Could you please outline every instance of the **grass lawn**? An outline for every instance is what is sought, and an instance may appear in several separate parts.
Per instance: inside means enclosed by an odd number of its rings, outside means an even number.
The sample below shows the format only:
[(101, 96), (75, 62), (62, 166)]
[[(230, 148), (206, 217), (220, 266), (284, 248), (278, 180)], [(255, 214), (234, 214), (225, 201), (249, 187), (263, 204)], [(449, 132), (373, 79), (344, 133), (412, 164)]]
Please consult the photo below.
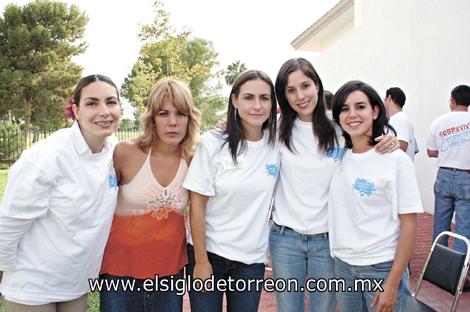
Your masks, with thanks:
[(0, 170), (0, 199), (2, 198), (4, 190), (6, 186), (8, 170), (6, 169), (4, 170)]
[[(93, 293), (89, 294), (88, 301), (88, 305), (87, 312), (98, 312), (99, 310), (99, 295), (98, 291)], [(4, 170), (0, 170), (0, 200), (3, 196), (3, 194), (6, 186), (8, 170), (6, 169)], [(4, 312), (3, 305), (2, 306), (2, 301), (0, 298), (0, 312)]]
[[(4, 169), (6, 170), (0, 170), (0, 200), (3, 196), (4, 190), (6, 186), (7, 178), (7, 176), (8, 170)], [(0, 312), (4, 312), (3, 306), (0, 298)]]

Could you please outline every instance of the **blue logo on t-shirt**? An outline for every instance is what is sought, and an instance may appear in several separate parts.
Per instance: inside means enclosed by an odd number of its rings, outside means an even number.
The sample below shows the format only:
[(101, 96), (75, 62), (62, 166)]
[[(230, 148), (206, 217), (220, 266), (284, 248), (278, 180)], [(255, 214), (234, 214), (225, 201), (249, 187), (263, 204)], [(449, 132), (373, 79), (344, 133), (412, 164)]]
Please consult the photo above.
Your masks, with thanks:
[(266, 164), (266, 172), (268, 176), (277, 177), (278, 173), (279, 170), (278, 165), (274, 164)]
[(108, 184), (109, 188), (116, 188), (118, 186), (117, 183), (117, 179), (115, 174), (112, 174), (108, 176)]
[(371, 196), (376, 190), (373, 182), (369, 180), (362, 178), (356, 178), (355, 182), (353, 185), (353, 189), (358, 191), (361, 197), (362, 196)]
[(345, 148), (331, 148), (333, 149), (329, 149), (325, 154), (327, 158), (331, 158), (332, 159), (336, 162), (336, 161), (340, 161), (343, 157), (345, 150)]

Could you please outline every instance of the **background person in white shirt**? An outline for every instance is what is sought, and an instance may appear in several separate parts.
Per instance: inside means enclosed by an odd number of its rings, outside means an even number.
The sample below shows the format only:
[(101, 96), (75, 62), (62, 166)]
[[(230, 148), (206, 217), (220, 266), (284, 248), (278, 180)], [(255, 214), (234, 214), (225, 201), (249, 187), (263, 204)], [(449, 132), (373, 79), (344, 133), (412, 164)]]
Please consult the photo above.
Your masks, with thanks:
[[(450, 106), (451, 112), (438, 117), (432, 122), (427, 144), (427, 152), (429, 157), (436, 157), (439, 168), (434, 186), (435, 202), (434, 218), (433, 241), (441, 231), (450, 231), (452, 218), (455, 211), (455, 232), (470, 239), (470, 114), (468, 110), (470, 106), (470, 86), (461, 85), (456, 87), (451, 91)], [(466, 253), (466, 244), (457, 239), (454, 247), (458, 252)], [(470, 282), (467, 278), (464, 287), (464, 291), (470, 291)], [(447, 246), (448, 240), (446, 236), (439, 242)]]
[[(191, 233), (188, 238), (189, 276), (193, 279), (208, 279), (213, 275), (216, 282), (229, 277), (235, 281), (231, 288), (241, 280), (263, 280), (267, 253), (269, 228), (268, 221), (269, 207), (278, 173), (280, 156), (276, 146), (276, 102), (273, 85), (269, 77), (261, 71), (249, 70), (239, 75), (233, 85), (229, 99), (226, 130), (212, 130), (205, 133), (196, 150), (183, 186), (190, 191), (190, 208), (189, 212)], [(225, 291), (228, 311), (240, 311), (253, 312), (258, 310), (261, 292), (252, 288), (251, 290)], [(216, 289), (204, 291), (189, 291), (191, 311), (196, 312), (222, 311), (222, 305), (224, 292)]]
[(332, 110), (332, 106), (333, 96), (334, 96), (330, 91), (324, 90), (325, 106), (325, 111), (328, 115), (329, 113), (331, 118)]
[[(304, 291), (300, 287), (304, 287), (308, 278), (311, 287), (317, 285), (311, 281), (320, 279), (327, 280), (334, 277), (334, 262), (330, 255), (328, 235), (328, 196), (331, 178), (342, 157), (344, 150), (344, 140), (340, 137), (341, 130), (325, 112), (323, 84), (320, 77), (310, 62), (302, 58), (295, 58), (287, 61), (282, 65), (278, 73), (275, 86), (277, 98), (282, 111), (278, 135), (279, 148), (281, 155), (281, 164), (278, 185), (275, 192), (273, 219), (269, 240), (274, 279), (296, 279), (299, 291), (281, 291), (275, 292), (278, 312), (304, 311), (305, 297), (307, 296), (308, 311), (336, 312), (336, 297), (334, 292), (323, 291)], [(388, 135), (376, 145), (376, 149), (387, 152), (398, 149), (398, 142), (393, 135)]]
[[(332, 179), (329, 196), (329, 222), (331, 250), (335, 260), (335, 277), (346, 282), (346, 289), (340, 289), (337, 294), (338, 305), (341, 311), (402, 311), (409, 293), (407, 282), (407, 265), (411, 257), (416, 237), (416, 213), (423, 211), (413, 165), (408, 156), (401, 150), (381, 155), (374, 150), (375, 138), (385, 133), (386, 129), (394, 130), (388, 123), (383, 102), (375, 90), (361, 81), (350, 81), (339, 88), (334, 97), (333, 116), (336, 122), (341, 125), (347, 148), (340, 165)], [(382, 284), (383, 291), (371, 289), (355, 289), (355, 282), (359, 279), (384, 280)]]
[(7, 186), (0, 208), (0, 285), (6, 311), (86, 311), (86, 295), (89, 290), (88, 279), (97, 277), (116, 202), (117, 186), (112, 161), (115, 140), (110, 139), (118, 124), (121, 110), (118, 89), (109, 78), (101, 75), (91, 75), (81, 79), (76, 88), (69, 107), (73, 112), (75, 122), (72, 127), (59, 130), (47, 138), (37, 143), (23, 153), (20, 159), (10, 168)]
[(391, 87), (386, 92), (386, 97), (384, 102), (388, 118), (389, 116), (389, 122), (395, 130), (400, 144), (400, 148), (413, 160), (415, 155), (418, 151), (417, 141), (414, 135), (414, 128), (408, 115), (402, 111), (404, 104), (405, 106), (406, 97), (405, 93), (398, 87)]

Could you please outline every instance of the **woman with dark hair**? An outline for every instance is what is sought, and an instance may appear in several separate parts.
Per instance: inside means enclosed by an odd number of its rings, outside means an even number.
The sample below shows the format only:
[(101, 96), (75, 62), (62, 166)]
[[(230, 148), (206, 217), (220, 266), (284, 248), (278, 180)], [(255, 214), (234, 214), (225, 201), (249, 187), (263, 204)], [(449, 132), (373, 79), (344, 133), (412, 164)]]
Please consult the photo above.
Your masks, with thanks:
[[(257, 311), (260, 298), (260, 290), (253, 287), (245, 291), (233, 291), (232, 288), (242, 280), (247, 283), (249, 279), (262, 280), (264, 276), (269, 229), (268, 224), (269, 207), (279, 168), (279, 153), (275, 144), (276, 138), (276, 102), (273, 85), (269, 77), (261, 71), (250, 70), (238, 75), (231, 91), (228, 106), (226, 131), (214, 130), (206, 132), (202, 137), (202, 141), (198, 146), (183, 186), (190, 190), (190, 222), (191, 234), (188, 239), (189, 267), (189, 283), (195, 279), (208, 279), (213, 276), (215, 284), (219, 286), (219, 280), (232, 279), (233, 283), (226, 292), (228, 311)], [(222, 311), (223, 293), (220, 288), (207, 291), (189, 291), (191, 311)]]
[(10, 168), (8, 181), (0, 210), (0, 269), (3, 273), (0, 286), (6, 311), (85, 311), (87, 294), (89, 290), (89, 279), (95, 278), (98, 274), (116, 203), (117, 185), (112, 160), (115, 139), (110, 138), (118, 125), (121, 109), (117, 87), (109, 78), (101, 75), (90, 75), (82, 79), (76, 87), (68, 108), (75, 121), (72, 127), (59, 130), (46, 139), (40, 141), (24, 152), (19, 160)]
[[(284, 63), (278, 73), (275, 86), (277, 99), (281, 109), (281, 115), (279, 131), (279, 147), (282, 165), (280, 169), (279, 180), (275, 195), (272, 226), (269, 240), (274, 278), (279, 279), (295, 278), (300, 290), (287, 292), (276, 292), (276, 296), (278, 311), (284, 312), (293, 311), (304, 311), (304, 291), (300, 289), (309, 278), (309, 287), (317, 287), (313, 280), (330, 279), (334, 277), (334, 262), (330, 255), (328, 235), (328, 198), (331, 178), (341, 159), (344, 151), (344, 142), (341, 137), (341, 131), (325, 113), (323, 84), (318, 74), (310, 62), (302, 58), (294, 58)], [(327, 312), (336, 310), (336, 298), (334, 292), (308, 291), (308, 311), (318, 311)], [(383, 138), (378, 137), (379, 142), (375, 147), (384, 152), (389, 152), (398, 148), (397, 140), (389, 135)]]
[[(149, 96), (146, 113), (142, 116), (144, 133), (138, 138), (120, 142), (115, 148), (114, 161), (119, 189), (117, 205), (109, 238), (104, 254), (100, 278), (119, 284), (120, 279), (133, 283), (137, 291), (127, 291), (121, 288), (117, 290), (100, 292), (100, 310), (104, 312), (149, 311), (182, 312), (182, 295), (179, 289), (161, 290), (163, 283), (184, 283), (184, 266), (188, 263), (186, 247), (186, 235), (184, 211), (188, 204), (188, 191), (182, 187), (199, 134), (199, 123), (200, 113), (194, 105), (189, 87), (181, 81), (171, 78), (163, 78), (156, 83)], [(154, 279), (157, 274), (160, 288), (145, 289), (145, 279)]]
[[(333, 176), (330, 187), (329, 198), (329, 229), (332, 255), (335, 261), (335, 278), (345, 281), (345, 289), (339, 289), (337, 296), (338, 304), (341, 311), (402, 311), (409, 291), (406, 281), (408, 278), (407, 265), (411, 257), (416, 237), (416, 213), (423, 212), (413, 164), (407, 155), (401, 149), (387, 154), (378, 154), (373, 148), (376, 143), (376, 138), (393, 129), (388, 122), (383, 102), (375, 90), (361, 81), (350, 81), (342, 86), (335, 94), (333, 106), (333, 118), (342, 127), (346, 145), (346, 150), (340, 165)], [(354, 288), (358, 279), (368, 279), (380, 283), (382, 290)]]

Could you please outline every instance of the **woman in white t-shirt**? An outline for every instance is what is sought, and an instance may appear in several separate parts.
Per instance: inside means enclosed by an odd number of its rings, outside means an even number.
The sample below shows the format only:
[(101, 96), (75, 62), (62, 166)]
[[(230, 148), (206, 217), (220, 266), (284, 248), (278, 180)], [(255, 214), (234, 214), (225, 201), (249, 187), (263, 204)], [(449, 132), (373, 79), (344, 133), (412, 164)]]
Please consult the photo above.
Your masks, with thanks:
[[(192, 311), (222, 311), (223, 294), (226, 294), (228, 311), (257, 311), (259, 305), (261, 289), (255, 287), (254, 281), (261, 281), (264, 276), (269, 229), (268, 224), (269, 207), (279, 168), (280, 155), (275, 144), (276, 138), (276, 102), (273, 85), (269, 77), (261, 71), (249, 70), (239, 75), (234, 83), (229, 99), (226, 131), (212, 130), (205, 133), (196, 151), (183, 186), (190, 191), (190, 222), (191, 232), (188, 238), (189, 272), (190, 302)], [(201, 291), (194, 279), (212, 279), (212, 288)]]
[[(282, 65), (277, 76), (275, 88), (278, 102), (282, 112), (279, 129), (279, 149), (281, 153), (281, 163), (278, 186), (275, 193), (275, 207), (273, 213), (273, 222), (269, 240), (274, 279), (295, 279), (299, 288), (288, 291), (276, 292), (277, 307), (279, 312), (304, 311), (305, 293), (308, 298), (308, 311), (332, 312), (336, 310), (336, 298), (334, 292), (324, 291), (314, 291), (315, 280), (323, 281), (334, 277), (334, 262), (330, 255), (328, 235), (328, 197), (331, 179), (336, 168), (340, 162), (344, 151), (344, 142), (341, 137), (341, 130), (325, 113), (323, 84), (320, 77), (310, 62), (302, 58), (295, 58), (287, 61)], [(389, 134), (375, 146), (378, 151), (389, 152), (398, 148), (398, 141)], [(307, 278), (309, 289), (304, 288)]]
[(116, 203), (117, 187), (112, 158), (116, 139), (112, 136), (118, 124), (121, 110), (117, 86), (108, 78), (101, 75), (91, 75), (81, 79), (75, 89), (73, 98), (69, 101), (68, 112), (75, 121), (72, 127), (59, 130), (24, 152), (19, 160), (10, 168), (7, 185), (0, 208), (0, 291), (4, 297), (5, 311), (85, 311), (89, 289), (89, 279), (97, 278)]
[(374, 150), (375, 138), (384, 134), (387, 128), (395, 131), (388, 122), (382, 100), (374, 89), (361, 81), (350, 81), (342, 86), (335, 94), (333, 106), (333, 116), (336, 122), (342, 126), (346, 149), (341, 164), (336, 170), (331, 182), (329, 196), (329, 227), (331, 250), (335, 260), (335, 277), (343, 283), (338, 289), (337, 298), (340, 311), (402, 311), (408, 294), (407, 283), (407, 265), (411, 257), (416, 237), (416, 213), (423, 212), (413, 164), (408, 157), (401, 149), (381, 156)]

